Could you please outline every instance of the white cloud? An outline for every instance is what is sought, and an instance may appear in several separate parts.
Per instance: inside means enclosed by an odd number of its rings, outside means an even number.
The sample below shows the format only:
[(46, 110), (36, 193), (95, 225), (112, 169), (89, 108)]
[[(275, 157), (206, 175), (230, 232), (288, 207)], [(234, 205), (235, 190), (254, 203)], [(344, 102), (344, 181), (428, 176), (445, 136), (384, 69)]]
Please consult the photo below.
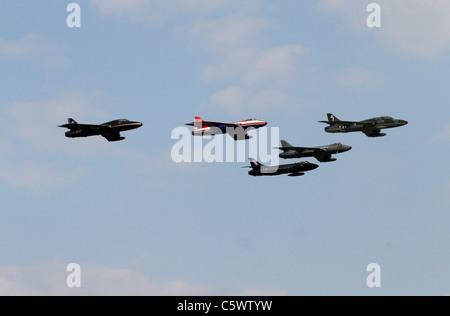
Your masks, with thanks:
[(214, 62), (204, 66), (203, 79), (208, 83), (222, 82), (227, 86), (213, 94), (210, 101), (213, 106), (220, 107), (234, 113), (259, 110), (267, 110), (273, 107), (287, 106), (289, 103), (288, 92), (301, 74), (300, 58), (309, 51), (299, 44), (293, 44), (277, 46), (271, 46), (266, 33), (276, 30), (276, 23), (271, 20), (259, 17), (234, 15), (193, 23), (189, 28), (189, 33), (192, 41), (191, 46), (210, 56)]
[[(0, 150), (3, 154), (0, 164), (0, 178), (11, 186), (25, 188), (32, 191), (41, 193), (62, 184), (71, 177), (77, 177), (84, 174), (84, 170), (78, 169), (72, 170), (68, 167), (55, 162), (50, 159), (58, 156), (61, 160), (63, 154), (74, 155), (79, 155), (76, 146), (67, 146), (67, 140), (64, 136), (65, 130), (56, 126), (63, 124), (68, 116), (81, 117), (79, 119), (105, 117), (104, 113), (98, 107), (98, 99), (102, 98), (102, 92), (70, 92), (55, 100), (24, 101), (0, 104), (0, 114), (4, 121), (0, 138)], [(96, 144), (92, 143), (89, 148), (93, 153), (101, 147)], [(54, 152), (51, 156), (47, 155), (50, 151)]]
[(53, 51), (54, 47), (44, 42), (42, 38), (35, 34), (29, 34), (27, 37), (21, 40), (13, 41), (8, 41), (4, 39), (0, 38), (0, 55), (4, 57), (13, 58), (20, 58), (27, 57), (44, 53), (49, 51)]
[(357, 0), (321, 0), (320, 7), (325, 10), (342, 15), (345, 19), (347, 23), (352, 29), (369, 32), (382, 41), (386, 41), (392, 48), (401, 53), (412, 55), (425, 56), (433, 56), (449, 49), (450, 45), (450, 1), (446, 0), (412, 0), (408, 1), (400, 0), (380, 0), (375, 2), (380, 3), (382, 10), (382, 27), (376, 31), (367, 27), (366, 20), (369, 14), (366, 10), (368, 3)]
[(222, 84), (222, 87), (212, 94), (208, 103), (213, 106), (235, 113), (258, 110), (266, 110), (276, 106), (287, 106), (289, 90), (293, 89), (293, 83), (301, 73), (299, 59), (309, 51), (299, 44), (272, 45), (268, 33), (278, 30), (276, 21), (261, 16), (261, 0), (238, 1), (234, 0), (174, 0), (170, 1), (142, 0), (125, 1), (92, 0), (92, 4), (103, 14), (129, 17), (141, 22), (164, 24), (169, 20), (176, 24), (175, 28), (187, 42), (190, 48), (212, 60), (203, 66), (202, 78), (206, 84)]
[[(114, 268), (102, 266), (95, 263), (80, 264), (81, 288), (69, 288), (65, 282), (71, 273), (66, 271), (69, 262), (65, 263), (59, 259), (33, 266), (23, 267), (0, 267), (0, 296), (122, 296), (206, 296), (217, 295), (219, 288), (211, 285), (193, 283), (182, 280), (176, 280), (164, 282), (155, 280), (133, 268)], [(240, 296), (288, 296), (288, 290), (277, 287), (269, 288), (250, 286), (239, 293), (233, 295)], [(227, 295), (225, 292), (218, 295)]]
[(192, 284), (182, 280), (176, 280), (168, 282), (161, 282), (153, 280), (147, 276), (137, 271), (127, 268), (114, 268), (104, 267), (91, 263), (81, 265), (81, 288), (69, 288), (66, 284), (66, 280), (70, 273), (66, 271), (67, 265), (57, 261), (52, 262), (30, 267), (0, 267), (0, 296), (74, 296), (79, 295), (100, 296), (137, 296), (141, 295), (150, 296), (192, 296), (211, 295), (214, 289), (208, 286), (199, 284)]
[(226, 53), (226, 50), (240, 49), (258, 46), (265, 37), (265, 32), (276, 28), (274, 21), (265, 18), (259, 17), (240, 15), (235, 14), (212, 19), (206, 19), (194, 22), (189, 26), (188, 31), (196, 41), (197, 40), (196, 44), (201, 44), (201, 48), (208, 52), (219, 53)]
[(66, 57), (62, 54), (57, 46), (45, 40), (40, 36), (36, 34), (30, 34), (22, 39), (9, 41), (2, 38), (0, 38), (0, 58), (7, 58), (5, 59), (21, 62), (25, 61), (36, 62), (42, 69), (49, 70), (53, 70), (64, 69), (68, 67), (69, 63)]
[(56, 147), (60, 144), (62, 129), (58, 130), (57, 126), (64, 124), (68, 116), (81, 120), (84, 118), (97, 118), (104, 117), (105, 113), (98, 108), (98, 103), (104, 93), (100, 91), (88, 92), (79, 91), (66, 93), (59, 98), (51, 100), (23, 101), (0, 104), (0, 113), (5, 120), (3, 127), (9, 135), (3, 134), (0, 139), (10, 140), (11, 136), (16, 141), (27, 141), (34, 149), (45, 150)]
[(223, 106), (229, 109), (233, 112), (238, 112), (241, 107), (247, 102), (249, 96), (248, 92), (244, 89), (238, 86), (234, 86), (223, 90), (216, 93), (212, 96), (212, 104), (219, 106)]

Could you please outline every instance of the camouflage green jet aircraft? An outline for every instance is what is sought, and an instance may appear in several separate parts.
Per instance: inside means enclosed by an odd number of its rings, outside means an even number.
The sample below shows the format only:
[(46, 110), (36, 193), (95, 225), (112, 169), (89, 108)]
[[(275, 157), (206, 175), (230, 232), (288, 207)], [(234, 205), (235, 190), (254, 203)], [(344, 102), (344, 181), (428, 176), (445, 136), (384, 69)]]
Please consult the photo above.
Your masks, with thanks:
[(283, 151), (279, 156), (280, 158), (285, 159), (291, 159), (308, 157), (312, 157), (316, 158), (319, 162), (332, 162), (337, 160), (336, 158), (332, 158), (332, 155), (346, 152), (352, 149), (351, 146), (340, 144), (342, 143), (337, 143), (329, 145), (317, 147), (297, 147), (293, 146), (285, 140), (281, 140), (282, 147), (277, 147), (274, 149), (279, 149)]
[(400, 127), (409, 123), (404, 120), (397, 119), (387, 116), (379, 117), (366, 120), (358, 122), (350, 121), (342, 121), (340, 120), (332, 114), (328, 113), (328, 121), (318, 121), (321, 123), (325, 123), (331, 125), (327, 127), (326, 126), (325, 131), (329, 133), (339, 133), (358, 132), (362, 132), (369, 137), (382, 137), (387, 135), (384, 133), (380, 133), (381, 129), (386, 129)]

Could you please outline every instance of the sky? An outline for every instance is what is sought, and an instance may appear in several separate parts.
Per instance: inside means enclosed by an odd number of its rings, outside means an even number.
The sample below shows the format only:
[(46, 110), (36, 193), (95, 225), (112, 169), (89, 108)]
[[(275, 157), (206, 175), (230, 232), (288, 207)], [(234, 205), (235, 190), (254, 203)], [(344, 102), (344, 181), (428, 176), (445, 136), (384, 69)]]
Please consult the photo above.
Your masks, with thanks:
[[(448, 75), (450, 68), (450, 3), (446, 0), (377, 0), (381, 8), (381, 28), (369, 28), (367, 7), (372, 1), (351, 0), (283, 1), (253, 0), (77, 0), (81, 10), (81, 28), (67, 26), (69, 1), (0, 1), (0, 190), (2, 194), (0, 213), (0, 295), (384, 295), (450, 295), (450, 232), (450, 175), (448, 162), (450, 144)], [(175, 163), (170, 153), (177, 140), (171, 138), (173, 130), (191, 122), (196, 115), (208, 120), (233, 122), (253, 117), (268, 121), (267, 129), (278, 128), (280, 138), (298, 146), (319, 146), (340, 141), (354, 148), (302, 177), (249, 177), (246, 162)], [(71, 117), (81, 123), (99, 124), (119, 117), (142, 122), (142, 128), (124, 133), (126, 140), (111, 144), (101, 137), (71, 139), (64, 137), (65, 130), (57, 127)], [(323, 130), (327, 112), (345, 120), (360, 120), (385, 115), (409, 121), (407, 126), (387, 131), (387, 137), (370, 139), (361, 133), (327, 134)], [(81, 268), (81, 288), (67, 287), (68, 264), (77, 263)], [(368, 266), (373, 263), (380, 265), (381, 288), (367, 287)]]

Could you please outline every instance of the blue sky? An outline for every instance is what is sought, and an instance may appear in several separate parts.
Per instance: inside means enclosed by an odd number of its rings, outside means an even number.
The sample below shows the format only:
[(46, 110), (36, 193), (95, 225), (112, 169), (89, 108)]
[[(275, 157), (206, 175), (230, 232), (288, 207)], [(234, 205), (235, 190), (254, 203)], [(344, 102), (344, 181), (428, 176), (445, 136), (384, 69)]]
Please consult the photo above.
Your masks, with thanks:
[[(66, 26), (68, 1), (52, 0), (41, 2), (24, 0), (0, 2), (0, 111), (2, 123), (0, 138), (0, 188), (2, 195), (0, 230), (0, 294), (73, 295), (131, 294), (146, 295), (442, 295), (450, 294), (449, 262), (450, 178), (448, 163), (450, 139), (447, 75), (450, 69), (450, 4), (445, 0), (378, 1), (382, 9), (382, 28), (368, 28), (366, 7), (371, 1), (349, 0), (293, 1), (235, 0), (80, 0), (82, 27), (74, 30)], [(173, 163), (170, 154), (176, 141), (171, 139), (171, 131), (199, 115), (208, 120), (234, 121), (254, 117), (268, 121), (268, 127), (279, 127), (281, 138), (299, 146), (316, 146), (339, 142), (353, 146), (353, 150), (301, 178), (278, 177), (250, 178), (242, 163)], [(385, 114), (410, 121), (406, 127), (388, 131), (387, 137), (372, 140), (362, 134), (330, 135), (317, 121), (325, 119), (328, 111), (345, 120), (360, 120)], [(143, 122), (143, 128), (126, 133), (124, 142), (110, 143), (100, 137), (72, 140), (64, 137), (64, 130), (56, 128), (70, 117), (84, 123), (100, 123), (122, 117)], [(67, 264), (74, 262), (82, 267), (82, 289), (70, 289), (65, 285)], [(370, 262), (381, 265), (382, 288), (370, 289), (365, 285)]]

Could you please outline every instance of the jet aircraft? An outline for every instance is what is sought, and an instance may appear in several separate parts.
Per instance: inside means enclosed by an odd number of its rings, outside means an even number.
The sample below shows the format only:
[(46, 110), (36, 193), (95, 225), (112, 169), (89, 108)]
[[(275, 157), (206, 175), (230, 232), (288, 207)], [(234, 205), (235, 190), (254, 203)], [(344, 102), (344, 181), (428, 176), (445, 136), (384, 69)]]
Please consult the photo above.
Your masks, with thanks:
[(69, 131), (65, 133), (65, 136), (69, 138), (73, 138), (95, 136), (100, 135), (106, 138), (110, 142), (120, 141), (126, 139), (120, 135), (120, 132), (126, 131), (138, 128), (144, 125), (139, 122), (135, 122), (124, 119), (119, 119), (99, 125), (87, 124), (80, 124), (71, 118), (68, 118), (68, 124), (58, 126), (60, 127), (69, 129)]
[(249, 131), (255, 129), (263, 127), (267, 125), (267, 122), (256, 119), (250, 119), (231, 123), (217, 122), (205, 121), (199, 117), (195, 117), (195, 122), (185, 124), (196, 128), (192, 133), (195, 136), (213, 135), (222, 134), (229, 134), (235, 140), (244, 140), (252, 138), (248, 134)]
[(325, 123), (331, 125), (327, 127), (326, 126), (325, 131), (329, 133), (339, 133), (358, 132), (362, 132), (369, 137), (382, 137), (387, 135), (384, 133), (380, 133), (381, 129), (386, 129), (400, 127), (409, 123), (404, 120), (397, 119), (387, 116), (379, 117), (366, 120), (358, 122), (350, 121), (342, 121), (340, 120), (332, 114), (328, 113), (328, 121), (318, 121), (321, 123)]
[(303, 176), (306, 171), (317, 169), (319, 166), (315, 164), (310, 163), (306, 161), (297, 163), (284, 165), (274, 166), (266, 166), (260, 163), (256, 160), (252, 158), (249, 159), (251, 166), (244, 168), (252, 168), (248, 174), (252, 176), (274, 176), (278, 175), (287, 174), (292, 177)]
[(333, 144), (325, 146), (315, 147), (295, 147), (290, 144), (287, 141), (281, 140), (282, 147), (276, 148), (274, 149), (279, 149), (283, 151), (279, 156), (280, 158), (285, 159), (301, 158), (308, 157), (312, 157), (316, 158), (320, 162), (330, 162), (338, 160), (332, 157), (333, 154), (336, 154), (346, 152), (352, 149), (352, 147), (338, 143)]

